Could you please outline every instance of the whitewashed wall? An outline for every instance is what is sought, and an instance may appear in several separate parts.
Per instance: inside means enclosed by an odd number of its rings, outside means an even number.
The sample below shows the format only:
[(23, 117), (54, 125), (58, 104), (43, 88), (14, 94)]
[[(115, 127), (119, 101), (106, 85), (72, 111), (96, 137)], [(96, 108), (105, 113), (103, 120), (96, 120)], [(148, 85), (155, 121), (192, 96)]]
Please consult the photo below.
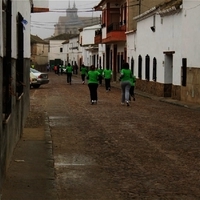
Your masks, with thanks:
[(64, 65), (67, 64), (68, 61), (67, 56), (68, 52), (69, 54), (69, 43), (65, 43), (64, 45), (63, 43), (63, 47), (62, 60), (65, 62), (63, 63)]
[(30, 58), (30, 37), (31, 29), (30, 27), (31, 23), (31, 19), (30, 15), (31, 9), (30, 1), (26, 1), (16, 0), (14, 1), (12, 1), (12, 56), (13, 58), (17, 58), (17, 20), (18, 12), (20, 12), (23, 17), (28, 23), (28, 24), (24, 26), (24, 58)]
[(175, 85), (180, 85), (181, 81), (180, 82), (181, 76), (181, 64), (182, 60), (181, 55), (181, 46), (182, 38), (181, 29), (182, 31), (181, 14), (182, 12), (176, 14), (172, 15), (165, 16), (161, 18), (160, 15), (156, 15), (155, 27), (156, 31), (154, 33), (150, 28), (153, 24), (153, 16), (147, 18), (137, 23), (137, 33), (136, 48), (135, 65), (136, 75), (138, 74), (137, 70), (138, 66), (138, 56), (141, 55), (142, 57), (142, 77), (145, 78), (145, 56), (148, 54), (150, 57), (150, 80), (152, 80), (153, 68), (153, 58), (155, 57), (157, 60), (157, 82), (165, 83), (164, 68), (164, 60), (165, 62), (163, 51), (175, 51), (175, 54), (173, 54), (173, 78), (172, 83)]
[[(70, 39), (69, 40), (69, 61), (72, 65), (72, 60), (74, 64), (75, 61), (78, 65), (79, 56), (78, 51), (79, 53), (79, 45), (78, 40), (78, 36)], [(78, 49), (74, 49), (74, 48), (78, 48)]]
[[(103, 65), (105, 69), (106, 67), (106, 45), (104, 44), (99, 44), (98, 47), (98, 54), (100, 59), (101, 57), (101, 65), (103, 68)], [(104, 63), (103, 62), (103, 54), (105, 58)]]
[(63, 40), (50, 40), (49, 43), (50, 47), (50, 51), (48, 55), (49, 60), (60, 59), (64, 58), (63, 57), (63, 53), (61, 51), (60, 53), (60, 48), (63, 48), (63, 44), (61, 44), (65, 41)]
[(127, 41), (127, 60), (129, 64), (129, 65), (131, 69), (131, 60), (133, 57), (134, 61), (134, 75), (136, 75), (136, 69), (137, 71), (136, 67), (137, 69), (136, 64), (136, 46), (137, 36), (136, 32), (131, 32), (133, 33), (130, 33), (126, 35)]
[(183, 22), (182, 33), (184, 40), (182, 44), (182, 57), (188, 58), (187, 61), (188, 68), (189, 67), (195, 67), (200, 68), (200, 58), (199, 54), (200, 50), (200, 1), (188, 1), (184, 0), (183, 3)]
[(39, 0), (33, 0), (34, 7), (43, 8), (48, 8), (49, 6), (49, 0), (41, 0), (43, 1)]
[(94, 25), (96, 26), (92, 26), (84, 28), (82, 32), (82, 45), (87, 45), (94, 44), (95, 30), (97, 30), (102, 26), (98, 25)]

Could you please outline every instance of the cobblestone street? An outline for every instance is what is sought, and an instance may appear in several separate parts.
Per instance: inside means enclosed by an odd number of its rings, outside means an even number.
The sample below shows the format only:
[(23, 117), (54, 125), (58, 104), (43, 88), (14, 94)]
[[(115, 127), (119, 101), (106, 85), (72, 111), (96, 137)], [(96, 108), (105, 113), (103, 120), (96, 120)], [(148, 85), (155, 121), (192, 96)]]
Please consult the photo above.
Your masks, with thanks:
[(47, 115), (49, 128), (52, 139), (52, 145), (54, 162), (55, 178), (55, 188), (59, 200), (120, 200), (143, 199), (153, 200), (156, 199), (176, 199), (187, 200), (200, 199), (200, 125), (199, 121), (200, 117), (200, 111), (198, 110), (185, 108), (136, 95), (136, 101), (132, 101), (129, 107), (120, 105), (121, 94), (120, 89), (116, 87), (112, 87), (110, 92), (106, 92), (104, 86), (99, 86), (98, 91), (98, 96), (99, 100), (97, 105), (90, 105), (89, 98), (89, 90), (87, 84), (82, 85), (80, 76), (72, 76), (72, 85), (66, 84), (66, 75), (58, 76), (53, 73), (49, 73), (50, 83), (42, 86), (38, 89), (31, 89), (30, 93), (31, 97), (31, 109), (29, 118), (26, 127), (33, 128), (44, 121), (44, 112)]

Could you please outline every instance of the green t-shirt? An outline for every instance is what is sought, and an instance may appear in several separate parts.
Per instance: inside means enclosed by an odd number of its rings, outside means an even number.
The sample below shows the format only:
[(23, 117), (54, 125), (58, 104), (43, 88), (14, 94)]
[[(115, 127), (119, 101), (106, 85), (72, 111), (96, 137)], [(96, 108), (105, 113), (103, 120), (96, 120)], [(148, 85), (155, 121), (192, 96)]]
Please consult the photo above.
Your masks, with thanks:
[(73, 69), (74, 68), (70, 65), (69, 64), (66, 68), (66, 73), (72, 73)]
[(93, 70), (89, 71), (87, 75), (88, 83), (88, 84), (91, 83), (97, 83), (98, 85), (98, 78), (100, 74), (97, 70), (91, 71)]
[(80, 70), (82, 75), (86, 74), (85, 75), (88, 73), (87, 72), (87, 68), (85, 66), (81, 66)]
[(132, 73), (130, 69), (122, 69), (120, 73), (121, 75), (121, 81), (127, 81), (131, 82), (132, 76), (133, 78)]
[(105, 79), (110, 79), (112, 76), (112, 70), (108, 69), (106, 69), (103, 71), (103, 75)]
[(96, 71), (98, 71), (101, 76), (103, 72), (103, 69), (99, 69)]

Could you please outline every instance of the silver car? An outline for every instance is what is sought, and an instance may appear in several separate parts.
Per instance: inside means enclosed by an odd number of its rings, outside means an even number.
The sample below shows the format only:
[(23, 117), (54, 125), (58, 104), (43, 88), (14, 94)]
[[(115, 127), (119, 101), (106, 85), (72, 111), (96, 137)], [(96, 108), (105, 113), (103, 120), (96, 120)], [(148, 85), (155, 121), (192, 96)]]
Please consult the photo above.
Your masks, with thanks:
[(40, 86), (40, 85), (49, 83), (48, 74), (48, 73), (41, 72), (32, 68), (30, 68), (30, 72), (37, 78), (37, 82), (33, 84), (32, 85), (33, 88), (39, 88)]

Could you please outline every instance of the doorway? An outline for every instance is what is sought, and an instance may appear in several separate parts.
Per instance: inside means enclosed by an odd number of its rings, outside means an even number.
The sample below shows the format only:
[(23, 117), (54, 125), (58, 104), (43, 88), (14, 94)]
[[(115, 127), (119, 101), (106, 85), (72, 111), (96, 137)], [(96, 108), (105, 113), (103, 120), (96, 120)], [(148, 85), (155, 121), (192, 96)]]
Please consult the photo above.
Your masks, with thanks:
[(171, 97), (172, 88), (173, 78), (173, 53), (175, 52), (164, 52), (164, 97)]

